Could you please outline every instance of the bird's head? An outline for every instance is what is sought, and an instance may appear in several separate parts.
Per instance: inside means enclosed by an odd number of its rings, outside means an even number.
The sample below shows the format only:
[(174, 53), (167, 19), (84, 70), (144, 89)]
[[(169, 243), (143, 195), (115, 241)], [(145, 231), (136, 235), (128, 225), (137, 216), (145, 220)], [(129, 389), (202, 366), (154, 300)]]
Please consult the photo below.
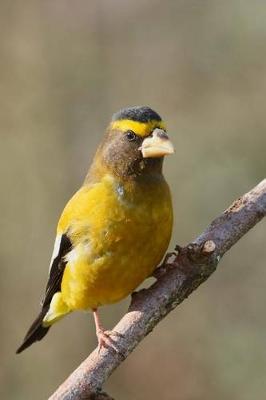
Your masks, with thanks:
[(113, 115), (111, 122), (108, 128), (104, 139), (98, 150), (96, 157), (101, 164), (112, 171), (115, 175), (126, 178), (135, 177), (147, 173), (161, 172), (162, 167), (163, 157), (174, 152), (173, 146), (166, 132), (166, 127), (160, 116), (150, 108), (145, 106), (137, 106), (123, 109)]

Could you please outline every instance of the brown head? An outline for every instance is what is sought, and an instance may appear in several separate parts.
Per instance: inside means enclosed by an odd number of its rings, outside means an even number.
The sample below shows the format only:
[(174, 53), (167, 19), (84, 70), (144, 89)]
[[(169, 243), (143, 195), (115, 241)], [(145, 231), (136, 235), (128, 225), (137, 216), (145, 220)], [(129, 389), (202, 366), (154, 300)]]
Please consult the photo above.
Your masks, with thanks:
[(96, 154), (91, 172), (98, 174), (108, 171), (114, 175), (122, 179), (135, 179), (145, 174), (161, 173), (163, 160), (164, 156), (174, 152), (173, 146), (166, 132), (166, 127), (160, 116), (150, 108), (145, 106), (121, 109), (118, 113), (114, 114), (103, 141), (99, 147)]

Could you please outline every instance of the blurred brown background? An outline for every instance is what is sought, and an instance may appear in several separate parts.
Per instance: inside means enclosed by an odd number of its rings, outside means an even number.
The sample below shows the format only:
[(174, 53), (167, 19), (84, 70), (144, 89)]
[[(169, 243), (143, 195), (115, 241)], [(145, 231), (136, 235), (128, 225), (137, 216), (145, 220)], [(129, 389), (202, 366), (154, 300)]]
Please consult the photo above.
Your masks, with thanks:
[[(1, 156), (1, 254), (1, 349), (0, 384), (1, 398), (15, 400), (46, 399), (96, 345), (95, 331), (91, 315), (83, 313), (71, 315), (52, 328), (47, 337), (19, 356), (14, 355), (16, 349), (37, 312), (44, 288), (55, 235), (56, 222), (65, 203), (82, 182), (88, 165), (113, 112), (127, 105), (149, 105), (159, 112), (168, 123), (168, 130), (176, 148), (176, 154), (165, 161), (165, 173), (173, 191), (175, 214), (175, 227), (171, 249), (175, 243), (184, 244), (193, 239), (208, 223), (237, 197), (259, 182), (265, 175), (266, 122), (265, 103), (266, 75), (266, 6), (264, 1), (175, 0), (144, 0), (137, 2), (127, 0), (63, 1), (8, 1), (0, 0), (0, 81), (1, 99), (0, 114)], [(261, 223), (240, 241), (223, 260), (214, 276), (165, 319), (109, 380), (105, 387), (116, 399), (131, 400), (157, 399), (172, 400), (255, 400), (264, 398), (266, 389), (266, 344), (265, 295), (266, 279), (265, 223)], [(128, 300), (101, 310), (105, 326), (111, 328), (127, 309)]]

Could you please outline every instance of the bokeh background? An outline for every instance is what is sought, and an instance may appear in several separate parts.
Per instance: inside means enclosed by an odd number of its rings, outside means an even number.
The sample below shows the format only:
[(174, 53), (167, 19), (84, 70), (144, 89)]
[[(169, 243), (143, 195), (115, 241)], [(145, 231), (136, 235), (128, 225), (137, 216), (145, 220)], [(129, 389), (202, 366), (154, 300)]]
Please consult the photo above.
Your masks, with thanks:
[[(164, 0), (150, 0), (38, 1), (0, 0), (0, 122), (1, 216), (0, 245), (1, 347), (0, 384), (1, 398), (15, 400), (46, 399), (97, 344), (91, 314), (75, 313), (52, 328), (47, 337), (18, 357), (14, 353), (38, 310), (46, 280), (57, 220), (65, 203), (82, 182), (88, 165), (113, 112), (124, 106), (146, 104), (157, 110), (168, 123), (168, 130), (176, 148), (176, 154), (165, 161), (165, 173), (173, 191), (175, 214), (175, 226), (171, 248), (177, 243), (185, 244), (198, 234), (237, 197), (258, 183), (265, 175), (266, 123), (265, 102), (266, 80), (266, 4), (260, 0)], [(264, 398), (266, 389), (266, 329), (265, 310), (266, 294), (265, 243), (266, 231), (265, 224), (261, 223), (245, 236), (223, 259), (216, 273), (187, 300), (166, 318), (113, 375), (104, 388), (117, 399), (130, 400), (158, 399), (171, 400), (255, 400)], [(111, 328), (127, 310), (128, 300), (101, 310), (105, 326)]]

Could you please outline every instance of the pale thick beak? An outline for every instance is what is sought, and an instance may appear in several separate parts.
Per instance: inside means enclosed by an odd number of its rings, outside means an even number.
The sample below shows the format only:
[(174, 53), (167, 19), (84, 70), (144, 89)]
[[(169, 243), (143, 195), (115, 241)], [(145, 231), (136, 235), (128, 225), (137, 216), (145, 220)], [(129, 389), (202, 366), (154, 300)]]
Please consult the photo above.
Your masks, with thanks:
[(174, 152), (174, 147), (165, 131), (157, 128), (153, 131), (152, 136), (148, 137), (144, 140), (140, 149), (144, 158), (156, 158), (175, 153)]

